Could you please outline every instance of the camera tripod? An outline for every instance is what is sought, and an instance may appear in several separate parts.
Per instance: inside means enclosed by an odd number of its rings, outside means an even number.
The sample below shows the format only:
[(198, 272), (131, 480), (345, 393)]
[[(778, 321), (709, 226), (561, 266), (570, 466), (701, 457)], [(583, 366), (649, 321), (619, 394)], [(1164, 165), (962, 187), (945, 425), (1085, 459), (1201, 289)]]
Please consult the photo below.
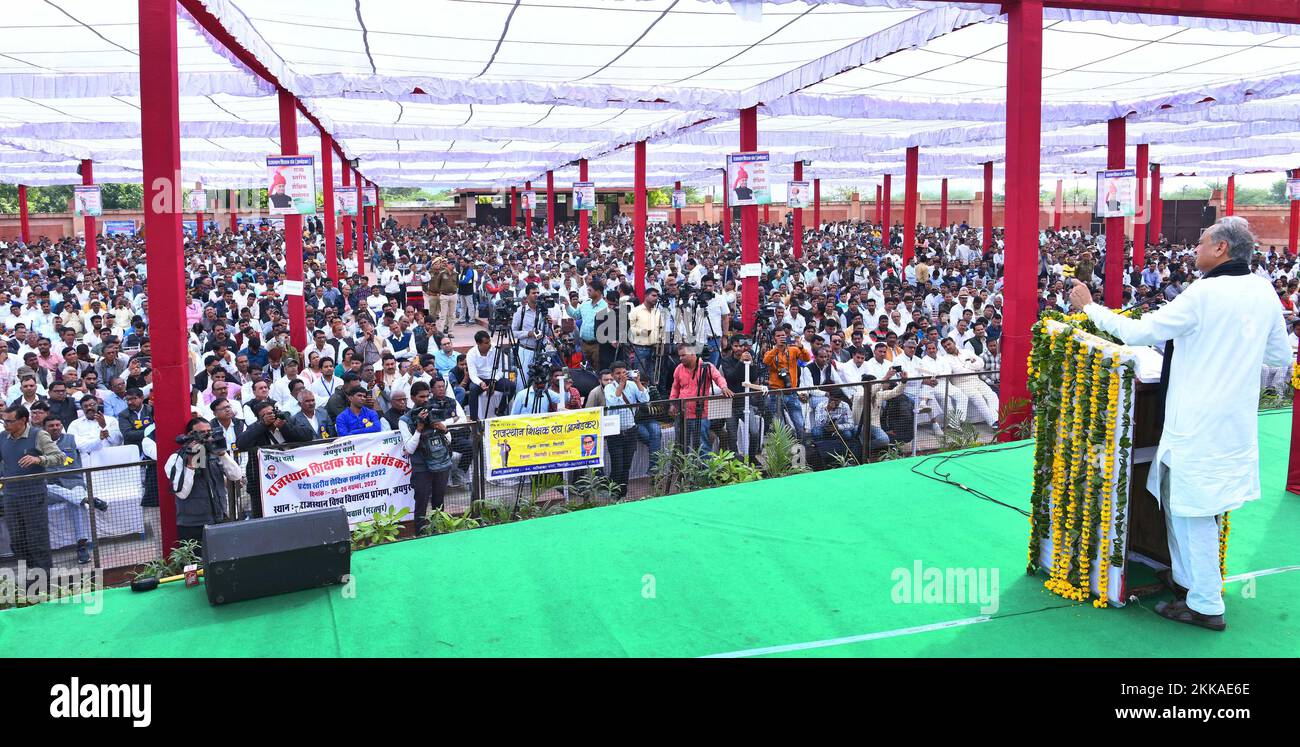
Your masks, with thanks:
[[(490, 381), (484, 394), (487, 398), (486, 409), (490, 410), (493, 398), (496, 393), (498, 381), (504, 376), (514, 383), (517, 379), (516, 373), (519, 367), (519, 362), (512, 331), (508, 327), (495, 330), (492, 344), (494, 345), (492, 367), (490, 371)], [(502, 349), (507, 351), (503, 357)], [(477, 411), (471, 414), (477, 417)]]

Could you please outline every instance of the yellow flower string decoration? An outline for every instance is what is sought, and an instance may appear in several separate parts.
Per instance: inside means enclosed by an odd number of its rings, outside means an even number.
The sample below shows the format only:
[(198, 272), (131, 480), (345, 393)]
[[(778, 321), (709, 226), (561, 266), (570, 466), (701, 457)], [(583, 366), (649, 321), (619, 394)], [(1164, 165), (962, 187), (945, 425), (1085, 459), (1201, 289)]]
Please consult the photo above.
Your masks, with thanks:
[(1105, 421), (1107, 425), (1104, 448), (1102, 474), (1102, 496), (1099, 522), (1101, 555), (1098, 565), (1098, 598), (1093, 603), (1094, 607), (1103, 608), (1107, 606), (1110, 568), (1110, 557), (1113, 549), (1112, 528), (1112, 504), (1115, 442), (1115, 429), (1121, 378), (1119, 370), (1120, 360), (1118, 353), (1113, 353), (1110, 362), (1110, 376), (1108, 385)]
[(1225, 512), (1221, 518), (1219, 530), (1219, 558), (1221, 578), (1226, 579), (1226, 553), (1228, 538), (1230, 531), (1229, 512)]
[(1062, 378), (1060, 392), (1061, 409), (1057, 431), (1057, 443), (1053, 455), (1052, 478), (1051, 538), (1052, 548), (1052, 563), (1050, 577), (1044, 586), (1055, 592), (1062, 579), (1062, 526), (1069, 464), (1065, 455), (1068, 444), (1071, 422), (1067, 417), (1074, 394), (1073, 384), (1074, 360), (1072, 353), (1074, 342), (1067, 332), (1063, 349)]

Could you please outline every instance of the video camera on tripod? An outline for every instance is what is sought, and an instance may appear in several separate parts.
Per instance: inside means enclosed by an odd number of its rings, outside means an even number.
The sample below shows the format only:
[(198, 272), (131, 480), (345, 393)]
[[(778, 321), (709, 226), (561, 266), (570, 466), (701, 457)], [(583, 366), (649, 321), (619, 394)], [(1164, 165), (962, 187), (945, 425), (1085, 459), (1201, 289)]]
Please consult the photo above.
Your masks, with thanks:
[(677, 301), (681, 304), (692, 308), (706, 306), (716, 295), (713, 291), (689, 285), (684, 285), (679, 289)]
[(501, 291), (499, 300), (489, 321), (489, 330), (493, 332), (510, 331), (513, 317), (519, 307), (519, 302), (512, 290), (505, 289)]

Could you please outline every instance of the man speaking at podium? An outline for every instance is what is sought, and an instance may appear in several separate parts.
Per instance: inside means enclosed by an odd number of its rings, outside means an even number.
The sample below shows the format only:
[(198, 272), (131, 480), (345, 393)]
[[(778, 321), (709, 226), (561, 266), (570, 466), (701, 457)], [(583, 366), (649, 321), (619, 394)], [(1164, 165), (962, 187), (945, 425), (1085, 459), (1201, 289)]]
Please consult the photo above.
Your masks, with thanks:
[(1257, 413), (1261, 365), (1285, 365), (1293, 360), (1277, 295), (1268, 282), (1250, 272), (1249, 264), (1256, 243), (1245, 218), (1226, 217), (1204, 231), (1196, 250), (1196, 266), (1202, 276), (1164, 307), (1139, 319), (1129, 319), (1094, 303), (1087, 287), (1077, 282), (1069, 293), (1072, 306), (1083, 311), (1098, 327), (1132, 345), (1156, 345), (1167, 340), (1162, 376), (1166, 385), (1164, 425), (1146, 489), (1158, 498), (1165, 513), (1172, 572), (1171, 582), (1178, 600), (1157, 605), (1156, 612), (1169, 619), (1217, 630), (1225, 629), (1218, 541), (1218, 517), (1260, 496)]

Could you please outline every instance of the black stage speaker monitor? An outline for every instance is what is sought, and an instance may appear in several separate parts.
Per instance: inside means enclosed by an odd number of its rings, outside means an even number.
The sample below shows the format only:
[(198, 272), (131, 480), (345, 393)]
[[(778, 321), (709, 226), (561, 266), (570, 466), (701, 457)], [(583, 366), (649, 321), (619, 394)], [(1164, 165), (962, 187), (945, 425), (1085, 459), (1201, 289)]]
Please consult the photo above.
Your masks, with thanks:
[(345, 510), (341, 508), (315, 511), (205, 526), (203, 535), (204, 563), (204, 580), (210, 604), (217, 605), (345, 582), (350, 570), (350, 533)]

